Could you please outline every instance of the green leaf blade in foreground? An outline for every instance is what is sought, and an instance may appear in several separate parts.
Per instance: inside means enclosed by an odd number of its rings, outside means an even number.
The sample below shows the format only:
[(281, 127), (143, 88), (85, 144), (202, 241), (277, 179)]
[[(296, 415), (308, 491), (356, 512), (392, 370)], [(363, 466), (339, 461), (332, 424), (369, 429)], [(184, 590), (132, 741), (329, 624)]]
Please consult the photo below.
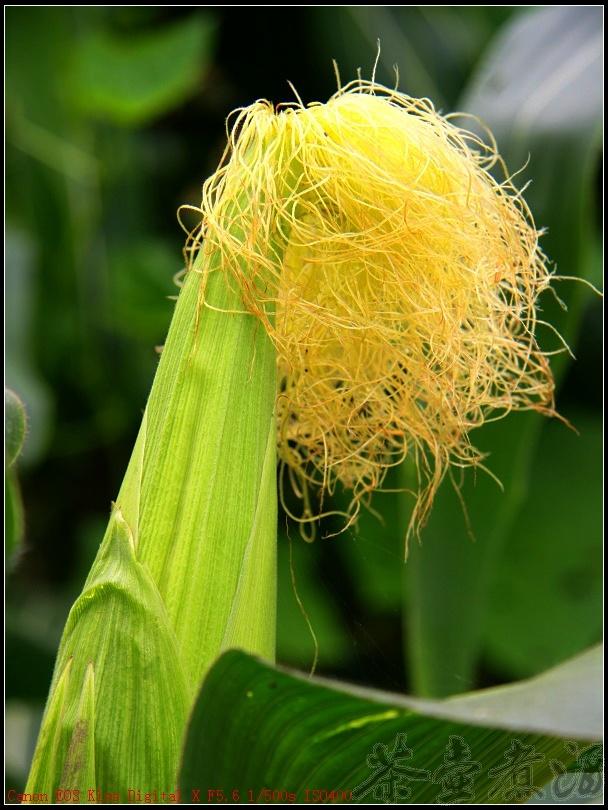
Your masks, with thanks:
[[(221, 791), (225, 801), (314, 802), (314, 791), (326, 791), (325, 801), (332, 790), (348, 792), (334, 795), (334, 801), (421, 803), (495, 803), (525, 801), (557, 773), (562, 773), (575, 756), (563, 741), (573, 742), (580, 751), (597, 739), (597, 717), (587, 725), (572, 723), (571, 735), (567, 720), (559, 724), (560, 734), (540, 733), (537, 728), (551, 729), (550, 711), (527, 726), (521, 717), (510, 723), (510, 700), (521, 706), (533, 701), (542, 715), (541, 699), (550, 682), (561, 684), (560, 699), (576, 688), (576, 677), (585, 674), (587, 688), (601, 696), (597, 655), (574, 666), (574, 673), (559, 674), (558, 670), (525, 683), (449, 701), (423, 701), (312, 680), (273, 668), (238, 651), (227, 652), (210, 670), (192, 715), (184, 752), (180, 780), (183, 801), (197, 800), (210, 801), (208, 791)], [(529, 766), (530, 783), (516, 781), (523, 762)], [(458, 770), (463, 777), (456, 791), (454, 777)]]

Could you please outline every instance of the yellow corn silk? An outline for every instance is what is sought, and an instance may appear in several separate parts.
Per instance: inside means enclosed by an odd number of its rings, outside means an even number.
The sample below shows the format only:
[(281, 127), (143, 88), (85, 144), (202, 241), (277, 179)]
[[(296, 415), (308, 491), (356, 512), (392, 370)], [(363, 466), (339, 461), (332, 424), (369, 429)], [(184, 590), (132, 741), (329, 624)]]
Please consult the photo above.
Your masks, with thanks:
[[(278, 353), (278, 453), (304, 496), (309, 483), (331, 491), (338, 480), (354, 491), (349, 515), (356, 516), (361, 500), (382, 484), (387, 468), (411, 454), (418, 470), (417, 504), (409, 530), (415, 532), (429, 514), (434, 494), (450, 465), (476, 465), (483, 457), (470, 443), (469, 430), (516, 409), (534, 409), (553, 415), (553, 381), (548, 362), (535, 339), (537, 297), (551, 281), (529, 211), (508, 178), (500, 185), (488, 172), (500, 160), (493, 148), (438, 114), (428, 100), (416, 100), (372, 83), (358, 81), (341, 90), (326, 104), (275, 109), (265, 101), (240, 112), (225, 164), (205, 185), (202, 208), (205, 224), (201, 232), (223, 252), (223, 267), (238, 288), (245, 308), (261, 317)], [(225, 209), (241, 192), (244, 176), (254, 195), (228, 218)], [(245, 236), (240, 241), (229, 238), (235, 230)], [(304, 510), (303, 520), (315, 519)]]

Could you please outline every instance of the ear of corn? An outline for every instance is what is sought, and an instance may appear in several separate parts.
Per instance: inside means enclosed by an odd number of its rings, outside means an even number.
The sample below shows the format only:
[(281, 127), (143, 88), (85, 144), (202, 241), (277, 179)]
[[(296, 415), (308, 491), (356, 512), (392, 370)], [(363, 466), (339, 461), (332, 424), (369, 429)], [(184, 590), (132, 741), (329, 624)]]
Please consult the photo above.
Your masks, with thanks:
[(223, 164), (203, 187), (202, 226), (187, 246), (197, 257), (186, 275), (137, 442), (106, 536), (83, 592), (69, 616), (28, 788), (33, 793), (92, 782), (103, 791), (173, 789), (186, 717), (202, 678), (220, 652), (233, 645), (273, 659), (275, 630), (276, 448), (305, 500), (303, 521), (315, 520), (307, 505), (307, 482), (331, 491), (338, 481), (354, 490), (349, 518), (382, 482), (387, 468), (409, 456), (417, 464), (416, 503), (410, 532), (426, 520), (437, 488), (450, 466), (477, 465), (483, 457), (468, 440), (471, 429), (518, 408), (553, 414), (553, 382), (547, 358), (535, 342), (536, 303), (551, 280), (529, 212), (508, 179), (499, 185), (487, 171), (499, 156), (440, 116), (428, 101), (418, 101), (361, 80), (341, 90), (328, 104), (276, 110), (265, 101), (240, 112)]
[[(80, 790), (80, 801), (86, 802), (89, 790), (118, 793), (126, 801), (126, 790), (174, 791), (186, 717), (204, 674), (218, 654), (231, 645), (274, 659), (276, 596), (276, 504), (275, 351), (253, 316), (235, 311), (242, 308), (217, 269), (217, 255), (200, 250), (194, 267), (185, 279), (135, 448), (104, 539), (82, 593), (70, 613), (60, 647), (53, 683), (26, 792), (54, 795), (56, 790)], [(205, 284), (205, 308), (200, 304), (203, 279)]]

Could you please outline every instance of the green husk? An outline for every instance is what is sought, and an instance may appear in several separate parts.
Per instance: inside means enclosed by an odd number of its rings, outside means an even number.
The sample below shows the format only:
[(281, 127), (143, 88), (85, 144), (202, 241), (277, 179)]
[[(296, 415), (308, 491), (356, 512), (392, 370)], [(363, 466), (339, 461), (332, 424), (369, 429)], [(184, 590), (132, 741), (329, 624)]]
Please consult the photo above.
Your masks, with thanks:
[[(276, 599), (276, 502), (275, 353), (266, 334), (252, 315), (239, 313), (239, 301), (227, 285), (216, 254), (207, 255), (202, 246), (193, 269), (186, 275), (133, 454), (103, 542), (83, 590), (69, 616), (59, 651), (53, 682), (26, 791), (54, 796), (56, 790), (80, 789), (80, 802), (87, 802), (87, 790), (116, 793), (125, 802), (128, 790), (174, 791), (182, 741), (188, 713), (204, 674), (221, 651), (236, 645), (273, 661), (274, 656)], [(204, 276), (206, 305), (202, 303), (201, 286)]]

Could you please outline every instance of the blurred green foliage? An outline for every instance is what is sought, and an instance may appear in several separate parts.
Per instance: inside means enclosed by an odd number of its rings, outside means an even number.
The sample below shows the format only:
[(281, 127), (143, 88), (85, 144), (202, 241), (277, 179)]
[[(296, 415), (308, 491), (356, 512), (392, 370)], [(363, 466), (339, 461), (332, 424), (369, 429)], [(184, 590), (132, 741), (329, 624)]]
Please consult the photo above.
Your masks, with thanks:
[(27, 429), (27, 420), (24, 406), (18, 396), (11, 389), (5, 389), (5, 560), (10, 561), (14, 552), (23, 538), (24, 524), (23, 506), (17, 476), (13, 467), (22, 449)]
[[(10, 739), (7, 780), (16, 787), (24, 783), (64, 621), (92, 562), (129, 457), (171, 316), (184, 238), (175, 218), (179, 204), (198, 205), (201, 184), (215, 168), (225, 145), (225, 118), (232, 109), (264, 96), (277, 103), (292, 100), (291, 81), (305, 103), (326, 100), (337, 88), (331, 59), (337, 60), (342, 83), (372, 73), (381, 41), (375, 79), (393, 86), (398, 65), (400, 90), (415, 96), (429, 96), (443, 113), (457, 108), (466, 86), (482, 69), (489, 44), (505, 24), (532, 11), (505, 7), (369, 7), (313, 8), (173, 7), (10, 7), (6, 9), (6, 378), (27, 406), (29, 428), (18, 466), (25, 510), (25, 539), (7, 578), (6, 697)], [(452, 608), (450, 598), (467, 603), (466, 562), (484, 555), (483, 494), (496, 485), (482, 473), (467, 480), (476, 544), (468, 537), (460, 503), (447, 481), (420, 547), (403, 566), (407, 505), (393, 494), (378, 494), (373, 505), (383, 520), (370, 513), (341, 535), (335, 517), (324, 522), (315, 545), (304, 547), (295, 525), (288, 527), (293, 549), (291, 566), (285, 516), (280, 518), (278, 660), (306, 669), (311, 667), (315, 646), (295, 596), (292, 579), (319, 641), (319, 673), (402, 692), (420, 685), (420, 659), (444, 648), (447, 690), (469, 689), (536, 673), (600, 639), (601, 423), (601, 310), (597, 300), (584, 294), (576, 305), (572, 327), (564, 321), (577, 364), (564, 363), (558, 409), (579, 431), (580, 437), (558, 422), (528, 426), (515, 415), (511, 435), (522, 437), (525, 460), (491, 427), (473, 441), (490, 455), (488, 466), (505, 477), (506, 494), (495, 494), (485, 512), (511, 497), (508, 525), (479, 572), (484, 584), (473, 601), (475, 616)], [(601, 256), (599, 219), (595, 219), (599, 148), (585, 140), (580, 160), (563, 163), (583, 136), (574, 131), (563, 150), (540, 164), (531, 189), (537, 225), (549, 225), (542, 190), (562, 216), (542, 244), (562, 275), (590, 274), (597, 281)], [(546, 149), (547, 133), (539, 132), (512, 155), (511, 172)], [(451, 543), (451, 556), (435, 549), (438, 534)], [(449, 658), (449, 647), (467, 653), (458, 665)], [(470, 627), (447, 626), (445, 613)], [(429, 565), (416, 567), (427, 550)], [(396, 472), (387, 485), (400, 486)], [(590, 12), (572, 7), (574, 16)]]

